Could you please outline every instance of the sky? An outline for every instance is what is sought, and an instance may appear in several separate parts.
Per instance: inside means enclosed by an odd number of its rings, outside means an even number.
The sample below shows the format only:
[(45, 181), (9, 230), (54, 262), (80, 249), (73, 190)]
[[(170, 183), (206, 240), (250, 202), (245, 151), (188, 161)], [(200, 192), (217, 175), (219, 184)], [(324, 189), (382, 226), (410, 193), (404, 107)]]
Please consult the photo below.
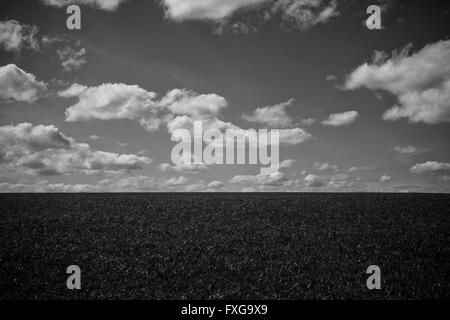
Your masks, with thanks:
[[(447, 1), (356, 0), (160, 0), (156, 1), (140, 0), (2, 0), (0, 6), (0, 192), (269, 192), (450, 192), (450, 45), (448, 24), (450, 7)], [(207, 129), (280, 129), (280, 169), (268, 175), (261, 174), (259, 165), (173, 164), (170, 153), (176, 144), (170, 137), (179, 128), (191, 129), (194, 121), (202, 121)], [(381, 9), (381, 30), (369, 30), (366, 25), (368, 5), (378, 5)], [(81, 10), (81, 30), (68, 30), (66, 8), (76, 3)]]

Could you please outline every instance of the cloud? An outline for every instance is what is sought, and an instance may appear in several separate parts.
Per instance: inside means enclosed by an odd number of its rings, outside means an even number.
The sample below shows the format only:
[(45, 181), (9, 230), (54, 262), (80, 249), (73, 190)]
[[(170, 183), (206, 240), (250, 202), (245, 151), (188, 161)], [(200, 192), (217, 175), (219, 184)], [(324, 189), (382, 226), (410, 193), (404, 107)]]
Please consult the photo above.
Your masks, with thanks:
[(337, 10), (337, 1), (309, 0), (280, 0), (275, 2), (270, 11), (274, 14), (281, 14), (281, 18), (285, 27), (292, 28), (296, 28), (304, 30), (318, 24), (324, 23), (328, 21), (339, 14)]
[(312, 139), (312, 138), (311, 134), (300, 128), (293, 128), (291, 129), (281, 129), (279, 130), (280, 136), (280, 144), (291, 145), (295, 145), (300, 144), (308, 140)]
[(358, 116), (358, 112), (356, 111), (349, 111), (347, 112), (331, 114), (327, 120), (322, 121), (323, 126), (324, 125), (331, 126), (337, 126), (335, 127), (341, 126), (348, 125), (354, 122)]
[(158, 100), (155, 92), (147, 91), (136, 85), (118, 84), (107, 83), (94, 87), (88, 87), (77, 84), (59, 92), (60, 97), (77, 97), (79, 101), (74, 105), (66, 109), (66, 121), (84, 121), (96, 119), (101, 120), (112, 120), (125, 119), (138, 121), (140, 125), (150, 132), (158, 130), (162, 123), (166, 123), (169, 133), (178, 128), (192, 126), (194, 120), (218, 123), (217, 117), (221, 110), (227, 107), (227, 101), (221, 96), (214, 94), (198, 94), (192, 91), (184, 89), (173, 89)]
[(72, 4), (81, 5), (88, 5), (92, 7), (108, 11), (113, 11), (117, 9), (120, 5), (129, 0), (41, 0), (41, 2), (47, 5), (57, 7), (66, 7)]
[(211, 182), (207, 185), (208, 190), (209, 189), (215, 189), (213, 190), (222, 189), (224, 187), (224, 183), (221, 181), (215, 180)]
[(313, 174), (308, 174), (304, 179), (306, 183), (306, 186), (309, 187), (317, 188), (322, 187), (326, 185), (326, 183), (324, 180), (324, 178), (317, 176)]
[(167, 18), (179, 22), (190, 20), (206, 21), (216, 23), (214, 32), (220, 34), (225, 33), (244, 33), (255, 32), (259, 26), (270, 20), (279, 20), (279, 22), (285, 29), (299, 29), (304, 30), (318, 24), (326, 22), (339, 14), (337, 7), (337, 1), (321, 0), (230, 0), (226, 1), (218, 0), (203, 0), (199, 1), (181, 0), (160, 0)]
[(181, 173), (190, 174), (194, 174), (198, 173), (202, 171), (206, 171), (208, 170), (208, 166), (206, 164), (202, 163), (197, 164), (193, 163), (186, 163), (174, 165), (172, 165), (168, 163), (163, 163), (157, 166), (158, 169), (163, 172), (173, 171)]
[(395, 146), (393, 150), (397, 153), (403, 156), (412, 156), (429, 151), (430, 150), (423, 148), (409, 145), (407, 146)]
[[(243, 130), (234, 124), (220, 120), (221, 112), (229, 106), (226, 99), (216, 94), (201, 94), (185, 89), (172, 89), (159, 99), (155, 92), (150, 92), (136, 85), (114, 84), (101, 84), (96, 87), (88, 87), (78, 84), (74, 84), (68, 88), (59, 92), (59, 96), (69, 98), (74, 97), (78, 98), (78, 102), (65, 110), (66, 121), (72, 122), (76, 121), (101, 120), (114, 120), (125, 119), (137, 121), (145, 129), (150, 132), (158, 130), (162, 124), (166, 124), (167, 132), (172, 133), (177, 129), (182, 128), (193, 131), (194, 121), (203, 121), (203, 130), (216, 129), (222, 132), (227, 129), (236, 131)], [(289, 129), (279, 129), (280, 144), (289, 145), (294, 145), (302, 143), (312, 138), (311, 134), (300, 128), (291, 128)]]
[(6, 21), (0, 21), (0, 49), (7, 51), (14, 52), (19, 52), (23, 49), (39, 50), (39, 44), (38, 40), (36, 36), (38, 32), (38, 28), (36, 26), (26, 25), (21, 24), (15, 20), (8, 20)]
[(162, 187), (174, 187), (182, 185), (186, 183), (187, 179), (186, 177), (182, 176), (178, 177), (173, 177), (169, 179), (162, 184)]
[(86, 56), (86, 52), (85, 48), (78, 49), (71, 47), (66, 47), (61, 49), (57, 49), (57, 53), (62, 63), (61, 64), (65, 72), (69, 72), (80, 69), (83, 65), (87, 63)]
[(389, 182), (392, 178), (392, 177), (387, 175), (383, 175), (380, 179), (380, 182), (383, 183)]
[(26, 72), (13, 64), (9, 64), (0, 68), (0, 99), (13, 100), (20, 102), (26, 102), (31, 103), (37, 101), (47, 87), (45, 83), (37, 80), (35, 76)]
[(220, 0), (203, 0), (199, 1), (181, 0), (160, 0), (165, 10), (166, 17), (173, 20), (180, 22), (188, 20), (220, 20), (228, 17), (240, 9), (246, 8), (267, 2), (269, 0), (230, 0), (226, 1)]
[(263, 107), (264, 108), (258, 108), (250, 115), (243, 114), (242, 117), (245, 120), (249, 122), (261, 124), (266, 125), (271, 128), (285, 128), (291, 126), (293, 121), (289, 116), (286, 111), (286, 107), (292, 105), (295, 101), (295, 99), (291, 99), (276, 105)]
[(66, 121), (72, 122), (77, 121), (84, 121), (96, 119), (103, 120), (115, 120), (122, 119), (137, 120), (147, 131), (153, 131), (159, 129), (160, 121), (157, 116), (158, 111), (158, 107), (155, 102), (156, 94), (145, 90), (136, 85), (114, 84), (103, 84), (96, 87), (88, 87), (77, 84), (74, 84), (68, 88), (59, 92), (60, 97), (78, 97), (78, 103), (66, 109), (65, 113), (66, 117)]
[(399, 104), (386, 111), (382, 117), (386, 120), (395, 121), (405, 118), (414, 123), (421, 122), (429, 124), (435, 124), (450, 121), (450, 40), (446, 40), (427, 45), (416, 53), (409, 55), (410, 45), (402, 49), (400, 53), (394, 52), (390, 59), (382, 59), (371, 64), (365, 63), (354, 70), (347, 78), (344, 89), (351, 90), (363, 87), (373, 90), (384, 90), (397, 96)]
[(450, 163), (444, 162), (428, 161), (428, 162), (417, 164), (413, 166), (410, 170), (412, 173), (421, 174), (445, 175), (450, 175)]
[(280, 169), (285, 168), (289, 168), (293, 166), (296, 162), (296, 160), (290, 159), (285, 159), (287, 160), (283, 160), (279, 165), (279, 167)]
[(237, 175), (230, 180), (230, 183), (235, 184), (248, 184), (264, 186), (282, 186), (286, 185), (289, 180), (287, 176), (283, 173), (279, 172), (275, 172), (269, 175)]
[(76, 172), (89, 173), (104, 173), (118, 171), (142, 170), (142, 166), (151, 162), (151, 159), (129, 154), (119, 154), (94, 150), (87, 144), (79, 143), (72, 138), (65, 135), (56, 127), (51, 125), (47, 126), (43, 125), (34, 126), (29, 123), (20, 123), (22, 124), (4, 126), (0, 127), (0, 164), (5, 165), (11, 168), (25, 170), (26, 173), (42, 175), (56, 175), (67, 174)]
[(198, 94), (190, 90), (184, 89), (173, 89), (166, 94), (160, 101), (159, 104), (163, 106), (176, 115), (186, 115), (195, 120), (205, 120), (213, 118), (220, 114), (223, 109), (227, 108), (228, 104), (225, 98), (215, 94)]
[(314, 165), (314, 169), (320, 171), (328, 171), (326, 170), (338, 171), (339, 169), (340, 168), (336, 165), (332, 165), (328, 163), (324, 162), (326, 163), (319, 162), (315, 162)]

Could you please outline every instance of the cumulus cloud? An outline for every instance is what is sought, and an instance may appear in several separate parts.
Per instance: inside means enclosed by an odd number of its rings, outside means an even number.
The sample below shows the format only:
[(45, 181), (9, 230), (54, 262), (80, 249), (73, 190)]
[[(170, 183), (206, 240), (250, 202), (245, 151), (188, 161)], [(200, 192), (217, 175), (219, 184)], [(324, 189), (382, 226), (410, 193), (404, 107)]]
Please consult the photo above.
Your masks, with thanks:
[(291, 126), (293, 121), (287, 113), (286, 107), (291, 106), (295, 102), (294, 98), (276, 105), (263, 107), (264, 108), (258, 108), (250, 115), (243, 114), (242, 117), (245, 120), (249, 122), (261, 124), (266, 125), (271, 128), (285, 128)]
[(445, 162), (427, 161), (427, 162), (414, 165), (410, 170), (412, 173), (421, 174), (445, 175), (450, 175), (450, 163)]
[(103, 84), (96, 87), (88, 87), (77, 84), (74, 84), (68, 88), (59, 92), (60, 97), (78, 97), (78, 103), (66, 109), (65, 113), (66, 117), (66, 121), (72, 122), (77, 121), (84, 121), (96, 119), (103, 120), (115, 120), (122, 119), (137, 120), (147, 131), (153, 131), (159, 129), (160, 121), (157, 116), (158, 108), (155, 101), (156, 94), (145, 90), (136, 85), (114, 84)]
[(159, 105), (163, 106), (176, 115), (186, 115), (195, 120), (205, 120), (213, 118), (220, 114), (220, 112), (228, 106), (228, 103), (225, 98), (215, 94), (198, 94), (192, 91), (184, 89), (172, 89), (160, 100)]
[(182, 185), (186, 183), (187, 179), (187, 178), (183, 176), (178, 176), (180, 177), (174, 177), (170, 178), (161, 185), (163, 187), (174, 187)]
[(311, 134), (310, 134), (303, 129), (299, 128), (293, 128), (291, 129), (281, 129), (279, 130), (280, 136), (280, 144), (291, 145), (295, 145), (300, 144), (308, 140), (312, 139), (312, 138)]
[(218, 115), (222, 109), (227, 107), (227, 101), (222, 97), (215, 94), (198, 94), (192, 91), (184, 89), (173, 89), (158, 100), (156, 93), (148, 91), (136, 85), (116, 84), (107, 83), (94, 87), (88, 87), (77, 84), (59, 92), (60, 97), (78, 97), (78, 103), (66, 109), (66, 122), (83, 121), (96, 119), (101, 120), (112, 120), (125, 119), (138, 121), (140, 125), (150, 132), (158, 130), (162, 123), (166, 123), (169, 133), (178, 128), (192, 127), (194, 121), (199, 120), (210, 122), (218, 122)]
[(41, 81), (38, 81), (34, 75), (26, 72), (13, 64), (0, 67), (0, 99), (13, 100), (20, 102), (26, 102), (31, 103), (37, 101), (47, 87), (45, 83)]
[(280, 170), (281, 169), (285, 168), (289, 168), (293, 166), (296, 162), (296, 160), (290, 159), (285, 159), (287, 160), (283, 160), (279, 165)]
[(354, 70), (347, 78), (344, 88), (351, 90), (363, 87), (373, 90), (384, 90), (397, 96), (399, 104), (386, 111), (382, 117), (386, 120), (394, 121), (405, 118), (414, 123), (421, 122), (432, 124), (450, 121), (450, 40), (446, 40), (427, 45), (419, 51), (410, 55), (411, 45), (398, 52), (394, 52), (391, 58), (387, 59), (383, 57), (374, 61), (370, 64), (366, 63)]
[(306, 186), (309, 187), (317, 188), (322, 187), (326, 185), (325, 179), (316, 175), (312, 174), (308, 174), (304, 179), (306, 183)]
[(41, 175), (57, 175), (77, 172), (88, 173), (96, 173), (120, 171), (126, 171), (142, 169), (143, 165), (151, 162), (151, 159), (134, 155), (118, 154), (94, 150), (87, 144), (79, 143), (74, 139), (65, 135), (56, 127), (51, 125), (47, 126), (43, 125), (34, 126), (29, 123), (20, 123), (22, 124), (4, 126), (0, 127), (0, 164), (11, 168), (22, 169), (29, 173)]
[[(161, 0), (167, 18), (179, 22), (190, 20), (208, 21), (217, 23), (215, 30), (216, 33), (224, 33), (224, 29), (234, 33), (239, 32), (247, 33), (256, 31), (259, 26), (268, 21), (278, 19), (284, 28), (289, 28), (306, 29), (317, 24), (324, 23), (328, 21), (339, 14), (336, 1), (322, 0), (230, 0), (226, 1), (218, 0), (204, 0), (200, 1), (180, 0)], [(247, 20), (254, 20), (250, 22)]]
[[(195, 121), (202, 121), (203, 130), (216, 129), (222, 132), (228, 129), (235, 132), (243, 130), (237, 126), (221, 119), (221, 111), (228, 107), (228, 103), (226, 99), (216, 94), (201, 94), (185, 89), (174, 89), (159, 98), (157, 94), (146, 90), (136, 85), (116, 84), (103, 84), (96, 87), (88, 87), (78, 84), (74, 84), (68, 88), (59, 92), (60, 97), (78, 97), (78, 102), (65, 110), (66, 121), (84, 121), (96, 119), (101, 120), (112, 120), (125, 119), (138, 121), (140, 125), (150, 132), (158, 130), (161, 124), (165, 124), (168, 132), (172, 133), (177, 129), (183, 128), (192, 131)], [(294, 145), (302, 143), (312, 138), (311, 134), (300, 128), (279, 129), (280, 144), (289, 145)]]
[(336, 165), (334, 165), (324, 162), (326, 163), (320, 162), (315, 162), (314, 165), (314, 169), (320, 171), (325, 171), (329, 170), (334, 171), (338, 171), (339, 169), (340, 168)]
[(6, 21), (0, 21), (0, 48), (6, 51), (15, 52), (19, 52), (23, 49), (39, 50), (39, 42), (37, 38), (38, 28), (35, 26), (28, 25), (24, 25), (15, 20), (8, 20)]
[(86, 52), (85, 48), (79, 48), (79, 49), (72, 47), (64, 47), (66, 48), (57, 49), (57, 53), (61, 61), (61, 64), (65, 72), (69, 72), (80, 69), (87, 62), (86, 57)]
[(113, 11), (117, 9), (119, 5), (129, 0), (41, 0), (41, 2), (47, 5), (57, 7), (66, 7), (72, 4), (83, 5), (88, 5), (92, 7), (108, 11)]
[(383, 183), (389, 182), (392, 178), (392, 177), (387, 175), (383, 175), (380, 179), (380, 182)]
[(331, 114), (327, 120), (322, 121), (323, 126), (324, 125), (331, 126), (337, 126), (335, 127), (341, 126), (348, 125), (354, 122), (358, 116), (358, 112), (356, 111), (349, 111), (347, 112)]
[(224, 183), (223, 182), (218, 180), (215, 180), (211, 182), (207, 185), (208, 190), (209, 189), (215, 189), (213, 190), (222, 189), (224, 187)]

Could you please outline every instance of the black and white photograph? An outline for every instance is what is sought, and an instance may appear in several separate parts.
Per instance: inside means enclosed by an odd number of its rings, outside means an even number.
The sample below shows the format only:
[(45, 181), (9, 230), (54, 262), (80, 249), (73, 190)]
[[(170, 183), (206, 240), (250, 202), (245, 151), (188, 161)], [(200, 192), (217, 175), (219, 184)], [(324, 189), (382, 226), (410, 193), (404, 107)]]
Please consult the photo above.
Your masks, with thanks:
[(234, 316), (277, 317), (269, 301), (364, 300), (445, 300), (450, 298), (450, 5), (449, 1), (389, 0), (2, 0), (0, 4), (0, 300), (119, 300), (180, 301), (171, 311), (179, 320), (186, 316), (220, 319)]

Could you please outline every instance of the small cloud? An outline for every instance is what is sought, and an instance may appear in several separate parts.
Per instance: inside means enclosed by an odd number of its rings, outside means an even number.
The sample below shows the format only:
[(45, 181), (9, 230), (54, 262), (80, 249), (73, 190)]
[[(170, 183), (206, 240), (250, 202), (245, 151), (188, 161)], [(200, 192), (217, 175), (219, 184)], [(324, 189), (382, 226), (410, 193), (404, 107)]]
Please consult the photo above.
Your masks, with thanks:
[(348, 125), (354, 123), (359, 114), (358, 113), (357, 111), (349, 111), (347, 112), (331, 114), (327, 120), (322, 121), (322, 124), (328, 126), (334, 126), (336, 127)]
[(387, 175), (383, 175), (380, 179), (380, 182), (383, 183), (389, 182), (392, 178), (392, 177)]
[(289, 168), (293, 166), (296, 162), (296, 160), (291, 159), (287, 159), (283, 161), (279, 164), (279, 167), (280, 169), (285, 168)]
[(57, 53), (62, 65), (64, 72), (69, 72), (74, 71), (80, 69), (83, 65), (87, 63), (86, 56), (86, 52), (85, 48), (81, 48), (77, 49), (72, 47), (66, 47), (61, 49), (57, 49)]
[(242, 117), (245, 121), (266, 125), (272, 128), (285, 128), (291, 126), (293, 121), (287, 113), (286, 111), (286, 107), (291, 106), (295, 101), (295, 99), (291, 99), (276, 105), (271, 106), (267, 106), (263, 108), (259, 108), (253, 111), (254, 112), (250, 115), (243, 114)]
[(317, 176), (313, 174), (309, 174), (303, 179), (306, 181), (306, 185), (309, 187), (317, 188), (322, 187), (326, 185), (326, 183), (324, 180), (324, 178)]
[(332, 165), (328, 163), (324, 162), (326, 163), (319, 162), (315, 162), (314, 165), (314, 169), (318, 171), (324, 171), (331, 170), (337, 172), (339, 169), (340, 168), (336, 165)]

